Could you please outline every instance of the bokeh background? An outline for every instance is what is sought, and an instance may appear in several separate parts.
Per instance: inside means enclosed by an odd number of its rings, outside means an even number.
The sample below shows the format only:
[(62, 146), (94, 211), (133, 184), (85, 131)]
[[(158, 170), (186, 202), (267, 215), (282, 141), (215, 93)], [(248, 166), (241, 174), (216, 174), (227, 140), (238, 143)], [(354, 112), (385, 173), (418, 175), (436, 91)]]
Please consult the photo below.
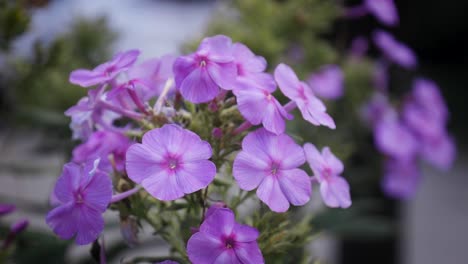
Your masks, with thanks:
[[(19, 217), (29, 217), (31, 225), (18, 239), (12, 263), (30, 263), (39, 259), (44, 263), (93, 263), (89, 256), (90, 247), (77, 247), (55, 238), (43, 221), (48, 208), (48, 196), (63, 164), (68, 160), (73, 144), (64, 111), (85, 94), (85, 90), (67, 83), (69, 71), (78, 68), (90, 68), (108, 59), (117, 51), (139, 48), (145, 58), (191, 50), (202, 36), (221, 33), (242, 41), (274, 64), (285, 58), (299, 57), (296, 68), (304, 75), (322, 64), (340, 61), (341, 52), (348, 48), (354, 35), (369, 36), (374, 29), (382, 27), (371, 15), (355, 20), (336, 19), (336, 6), (351, 6), (361, 1), (279, 0), (224, 1), (204, 0), (26, 0), (22, 1), (0, 0), (0, 203), (15, 203), (19, 209), (14, 214), (1, 218), (1, 236), (9, 224)], [(301, 131), (306, 139), (309, 133), (318, 132), (311, 142), (321, 145), (331, 145), (346, 162), (345, 176), (351, 181), (354, 204), (350, 211), (334, 210), (318, 216), (314, 224), (327, 230), (309, 249), (325, 263), (402, 263), (407, 264), (466, 263), (468, 256), (468, 191), (468, 159), (466, 151), (467, 120), (468, 48), (468, 2), (455, 0), (395, 0), (400, 16), (400, 26), (388, 30), (412, 48), (418, 56), (420, 66), (416, 72), (408, 72), (396, 67), (391, 69), (390, 89), (397, 96), (409, 90), (412, 76), (423, 75), (435, 80), (440, 86), (451, 113), (449, 129), (455, 138), (458, 151), (457, 159), (451, 172), (442, 172), (423, 165), (424, 178), (416, 195), (408, 201), (398, 201), (386, 198), (380, 191), (378, 183), (381, 173), (377, 152), (373, 150), (371, 132), (366, 130), (356, 117), (356, 107), (370, 90), (364, 79), (369, 78), (369, 64), (343, 65), (351, 84), (347, 88), (347, 98), (331, 106), (337, 119), (337, 134), (320, 131), (305, 131), (300, 127), (289, 127), (293, 131)], [(106, 228), (106, 239), (110, 241), (108, 251), (112, 264), (124, 258), (166, 250), (161, 241), (142, 233), (142, 245), (131, 250), (119, 242), (119, 225), (110, 223)], [(226, 16), (233, 8), (244, 15), (240, 23), (238, 17)], [(372, 45), (369, 51), (370, 61), (379, 55)], [(275, 19), (284, 22), (284, 28), (277, 29)], [(290, 43), (300, 43), (303, 50), (299, 52)], [(341, 122), (349, 130), (339, 132)], [(278, 10), (278, 3), (291, 7)]]

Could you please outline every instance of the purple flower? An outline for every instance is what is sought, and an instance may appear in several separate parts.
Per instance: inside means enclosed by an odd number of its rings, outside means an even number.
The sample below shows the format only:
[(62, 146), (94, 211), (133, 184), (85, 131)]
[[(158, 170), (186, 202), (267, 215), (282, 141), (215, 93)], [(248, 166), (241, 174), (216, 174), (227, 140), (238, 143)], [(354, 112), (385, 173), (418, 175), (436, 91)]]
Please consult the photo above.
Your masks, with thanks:
[(278, 134), (284, 133), (286, 126), (285, 119), (290, 120), (294, 117), (288, 113), (272, 94), (276, 89), (275, 81), (267, 81), (263, 83), (257, 83), (245, 80), (240, 83), (246, 87), (244, 89), (240, 84), (238, 89), (233, 91), (237, 99), (238, 109), (245, 119), (254, 125), (263, 124), (264, 128), (273, 133)]
[(76, 243), (79, 245), (89, 244), (98, 238), (104, 227), (104, 222), (102, 214), (106, 209), (112, 197), (112, 184), (110, 178), (104, 173), (97, 169), (99, 159), (94, 162), (89, 162), (84, 165), (78, 165), (74, 163), (69, 163), (65, 164), (62, 174), (58, 179), (54, 189), (55, 195), (61, 204), (49, 212), (46, 218), (46, 222), (61, 239), (70, 239), (76, 235)]
[(348, 183), (344, 178), (340, 176), (344, 169), (343, 163), (335, 156), (333, 155), (328, 147), (323, 148), (321, 154), (313, 144), (308, 143), (304, 145), (305, 155), (310, 166), (313, 171), (315, 178), (320, 185), (320, 190), (322, 198), (325, 204), (330, 207), (336, 207), (347, 208), (351, 205), (350, 188)]
[(451, 167), (456, 156), (456, 148), (452, 138), (447, 134), (446, 125), (449, 115), (447, 107), (441, 95), (438, 87), (434, 82), (424, 79), (417, 79), (413, 85), (413, 90), (410, 99), (406, 101), (403, 110), (403, 119), (407, 125), (418, 139), (420, 144), (420, 152), (423, 158), (440, 169), (446, 170)]
[(384, 178), (382, 182), (382, 187), (385, 193), (390, 196), (394, 198), (402, 199), (406, 199), (410, 198), (415, 194), (420, 181), (420, 173), (417, 164), (414, 160), (408, 160), (404, 161), (398, 160), (389, 160), (385, 166), (385, 173)]
[(161, 57), (148, 60), (138, 65), (131, 68), (128, 72), (129, 78), (137, 80), (144, 85), (145, 88), (148, 88), (148, 91), (143, 91), (145, 95), (143, 100), (147, 101), (150, 98), (161, 94), (167, 80), (173, 77), (173, 73), (172, 69), (176, 58), (171, 55), (166, 55)]
[(382, 23), (388, 26), (394, 26), (398, 25), (399, 21), (399, 18), (397, 10), (393, 0), (365, 0), (365, 5), (369, 11), (370, 12)]
[(132, 143), (127, 137), (119, 133), (110, 131), (97, 131), (92, 134), (85, 143), (78, 145), (73, 151), (73, 162), (78, 163), (83, 163), (90, 160), (101, 159), (100, 168), (109, 167), (112, 169), (109, 159), (109, 155), (111, 155), (117, 169), (121, 172), (124, 168), (125, 162), (125, 154), (128, 148)]
[(255, 55), (248, 47), (241, 43), (234, 43), (232, 47), (232, 53), (237, 69), (237, 84), (235, 88), (245, 89), (245, 85), (251, 83), (261, 83), (270, 82), (274, 83), (274, 81), (268, 74), (264, 72), (267, 66), (267, 62), (263, 57)]
[(415, 54), (410, 48), (403, 44), (399, 42), (390, 34), (382, 30), (378, 30), (373, 33), (373, 39), (378, 48), (381, 50), (387, 59), (403, 67), (409, 69), (414, 69), (417, 65), (417, 59)]
[(16, 206), (15, 205), (7, 204), (0, 204), (0, 216), (3, 216), (9, 214), (14, 211), (16, 210)]
[(404, 159), (412, 159), (416, 153), (418, 147), (418, 143), (416, 138), (412, 134), (410, 129), (403, 124), (396, 116), (391, 115), (387, 115), (387, 116), (378, 121), (374, 128), (374, 134), (375, 142), (377, 147), (381, 152), (399, 160)]
[(69, 108), (65, 113), (65, 115), (71, 117), (71, 122), (70, 127), (73, 132), (73, 139), (80, 139), (85, 140), (89, 137), (96, 126), (105, 129), (113, 128), (112, 124), (114, 120), (120, 117), (120, 115), (114, 112), (107, 110), (100, 102), (106, 98), (105, 94), (102, 89), (98, 89), (88, 90), (88, 96), (83, 98), (75, 105)]
[[(130, 68), (127, 73), (128, 81), (115, 85), (109, 93), (107, 97), (113, 99), (119, 96), (126, 97), (128, 102), (136, 103), (139, 108), (144, 109), (145, 108), (142, 102), (146, 102), (157, 96), (159, 96), (162, 92), (167, 80), (172, 77), (172, 68), (176, 57), (169, 55), (162, 56), (164, 57), (151, 59)], [(170, 86), (171, 93), (175, 92), (174, 86)]]
[(230, 38), (222, 35), (218, 35), (213, 37), (205, 38), (200, 45), (197, 51), (190, 55), (177, 58), (174, 64), (173, 68), (176, 86), (179, 90), (185, 99), (193, 103), (202, 103), (207, 102), (215, 98), (219, 92), (219, 88), (227, 90), (234, 88), (236, 81), (237, 70), (232, 53), (232, 43)]
[(142, 144), (134, 144), (128, 149), (126, 157), (126, 168), (129, 178), (135, 182), (140, 184), (153, 196), (161, 200), (175, 200), (187, 194), (192, 193), (204, 188), (214, 179), (216, 172), (216, 168), (213, 162), (208, 160), (212, 154), (211, 147), (208, 142), (201, 140), (199, 136), (192, 132), (175, 125), (165, 125), (161, 128), (157, 128), (149, 131), (143, 136)]
[(203, 264), (207, 263), (220, 264), (228, 263), (235, 264), (263, 264), (264, 260), (262, 254), (256, 241), (260, 233), (255, 228), (237, 223), (233, 212), (226, 208), (216, 210), (213, 214), (206, 218), (200, 227), (200, 231), (192, 235), (187, 244), (187, 253), (192, 264)]
[(69, 81), (73, 84), (79, 85), (83, 87), (89, 87), (95, 85), (104, 83), (109, 81), (113, 79), (120, 73), (130, 68), (138, 58), (140, 51), (136, 50), (129, 50), (129, 51), (117, 53), (111, 60), (102, 64), (91, 70), (84, 69), (80, 69), (73, 71), (70, 75)]
[(257, 196), (275, 212), (284, 212), (288, 210), (290, 203), (297, 206), (304, 205), (309, 201), (311, 193), (311, 186), (310, 179), (306, 173), (297, 167), (302, 165), (305, 161), (304, 151), (290, 137), (285, 134), (277, 135), (271, 133), (262, 128), (250, 133), (243, 139), (242, 146), (242, 150), (235, 159), (233, 165), (233, 175), (242, 190), (250, 191), (258, 187), (257, 192)]
[(337, 99), (343, 96), (344, 91), (343, 78), (343, 73), (340, 68), (336, 65), (325, 65), (315, 73), (310, 76), (307, 82), (314, 93), (318, 96), (325, 99)]
[(276, 68), (274, 73), (275, 79), (284, 95), (285, 95), (295, 103), (301, 112), (304, 119), (317, 126), (320, 125), (324, 125), (335, 130), (335, 124), (333, 120), (326, 112), (326, 108), (322, 101), (317, 98), (307, 84), (300, 81), (292, 69), (288, 66), (284, 64), (279, 64)]

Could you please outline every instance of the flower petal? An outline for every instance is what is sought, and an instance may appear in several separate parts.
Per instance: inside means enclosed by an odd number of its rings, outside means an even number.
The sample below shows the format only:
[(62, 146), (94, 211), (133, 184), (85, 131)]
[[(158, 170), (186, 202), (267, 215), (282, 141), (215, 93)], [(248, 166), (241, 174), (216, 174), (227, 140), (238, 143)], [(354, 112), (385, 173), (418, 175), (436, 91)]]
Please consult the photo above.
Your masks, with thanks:
[(280, 175), (278, 175), (278, 179), (281, 189), (283, 193), (291, 204), (298, 206), (306, 204), (310, 200), (311, 192), (311, 182), (309, 177), (303, 170), (297, 169), (290, 170), (282, 171)]
[(213, 99), (218, 95), (219, 91), (218, 85), (216, 84), (210, 76), (206, 68), (196, 68), (183, 80), (180, 87), (180, 91), (183, 97), (187, 100), (193, 103), (202, 103), (207, 102)]
[(261, 201), (262, 201), (268, 205), (272, 211), (277, 212), (286, 212), (289, 207), (289, 203), (282, 191), (277, 178), (273, 176), (269, 176), (264, 178), (256, 192)]
[(322, 198), (325, 204), (330, 207), (336, 207), (347, 208), (351, 205), (350, 190), (349, 185), (345, 179), (341, 177), (337, 176), (331, 176), (328, 180), (320, 182), (320, 190)]
[(236, 255), (240, 262), (241, 263), (248, 263), (263, 264), (264, 260), (261, 252), (257, 242), (255, 241), (251, 241), (253, 242), (241, 243), (237, 243), (235, 248), (234, 250)]
[(285, 95), (290, 99), (293, 100), (300, 96), (298, 92), (298, 87), (300, 82), (297, 76), (294, 72), (291, 67), (285, 64), (281, 63), (276, 68), (274, 72), (274, 77), (280, 89), (283, 93)]
[(204, 234), (206, 233), (198, 232), (191, 236), (187, 243), (187, 253), (190, 260), (193, 264), (198, 264), (213, 263), (223, 251), (222, 244), (221, 240), (216, 239), (211, 236)]
[(256, 241), (259, 236), (259, 232), (256, 228), (250, 227), (252, 226), (238, 224), (236, 223), (232, 232), (235, 234), (235, 241), (238, 242), (247, 242)]
[(130, 146), (126, 154), (126, 170), (128, 175), (130, 179), (137, 183), (141, 183), (145, 178), (158, 174), (165, 169), (161, 165), (163, 158), (160, 153), (154, 152), (155, 148), (151, 148), (147, 145), (141, 144), (135, 144)]
[(234, 213), (230, 210), (226, 208), (220, 208), (214, 211), (210, 216), (211, 217), (206, 218), (200, 227), (200, 231), (205, 233), (216, 238), (220, 238), (220, 239), (224, 236), (228, 236), (232, 233), (235, 223), (235, 218)]
[(148, 192), (154, 197), (160, 200), (167, 201), (175, 200), (184, 196), (183, 188), (178, 184), (177, 179), (174, 175), (169, 174), (169, 172), (165, 170), (161, 170), (144, 179), (141, 184), (145, 189)]
[(62, 239), (67, 240), (72, 238), (78, 230), (79, 212), (75, 207), (75, 205), (72, 201), (68, 203), (57, 207), (52, 210), (47, 214), (46, 221), (47, 225)]
[(101, 213), (94, 210), (94, 209), (84, 206), (82, 206), (77, 209), (81, 212), (80, 213), (77, 223), (78, 227), (76, 239), (76, 243), (79, 245), (85, 245), (91, 243), (98, 238), (100, 234), (104, 228), (104, 221)]
[(233, 175), (237, 183), (242, 190), (250, 191), (258, 187), (263, 178), (267, 176), (266, 170), (268, 169), (269, 165), (266, 160), (259, 159), (259, 157), (254, 154), (245, 151), (241, 151), (236, 157), (233, 164)]
[(110, 78), (104, 74), (100, 72), (96, 72), (84, 69), (79, 69), (72, 72), (71, 73), (69, 78), (69, 82), (73, 84), (79, 85), (83, 87), (88, 87), (108, 81)]
[(333, 173), (336, 175), (338, 175), (342, 173), (344, 169), (344, 166), (342, 162), (331, 152), (329, 147), (324, 147), (322, 150), (322, 155), (324, 160), (329, 166), (329, 167), (333, 169)]
[(175, 175), (177, 180), (178, 185), (184, 193), (189, 194), (204, 188), (210, 184), (213, 180), (216, 174), (216, 167), (214, 163), (208, 160), (200, 160), (198, 161), (190, 162), (181, 164), (181, 168), (177, 170)]
[(109, 204), (112, 197), (112, 183), (110, 179), (107, 175), (103, 173), (98, 172), (95, 173), (83, 192), (83, 198), (86, 204), (94, 209), (98, 212), (104, 212)]

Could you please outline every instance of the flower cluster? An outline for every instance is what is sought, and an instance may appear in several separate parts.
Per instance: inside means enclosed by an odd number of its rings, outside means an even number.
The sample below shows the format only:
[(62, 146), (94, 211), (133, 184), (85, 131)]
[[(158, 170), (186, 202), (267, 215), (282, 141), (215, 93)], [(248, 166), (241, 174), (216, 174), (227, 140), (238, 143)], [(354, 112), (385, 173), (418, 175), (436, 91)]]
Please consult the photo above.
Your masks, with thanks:
[(401, 109), (395, 109), (388, 101), (387, 96), (380, 94), (375, 95), (366, 107), (366, 119), (372, 124), (376, 148), (387, 157), (385, 168), (385, 176), (382, 184), (385, 192), (390, 195), (397, 198), (407, 198), (414, 195), (420, 179), (420, 173), (418, 167), (418, 159), (423, 159), (441, 170), (448, 170), (452, 165), (456, 155), (455, 145), (452, 138), (448, 133), (446, 129), (448, 118), (448, 110), (437, 86), (433, 81), (419, 78), (414, 81), (412, 90), (406, 97)]
[[(334, 120), (327, 113), (325, 104), (316, 96), (328, 99), (336, 98), (342, 95), (342, 72), (335, 66), (326, 66), (313, 75), (308, 83), (300, 80), (290, 66), (282, 63), (276, 67), (273, 74), (266, 72), (268, 62), (241, 43), (233, 43), (229, 37), (218, 35), (204, 39), (194, 53), (179, 57), (165, 56), (138, 63), (139, 50), (118, 53), (111, 60), (91, 70), (81, 69), (71, 73), (70, 82), (88, 89), (88, 95), (65, 112), (70, 118), (73, 137), (83, 142), (74, 148), (71, 162), (66, 164), (56, 184), (51, 201), (55, 208), (47, 215), (47, 223), (62, 240), (76, 237), (76, 243), (82, 245), (96, 241), (104, 227), (103, 214), (108, 208), (119, 211), (122, 222), (134, 218), (162, 229), (168, 226), (162, 215), (167, 212), (180, 215), (173, 219), (201, 217), (204, 221), (187, 242), (186, 252), (162, 231), (163, 236), (182, 258), (188, 257), (193, 263), (264, 263), (258, 243), (259, 233), (257, 229), (236, 222), (234, 213), (239, 205), (248, 198), (254, 189), (259, 200), (276, 213), (286, 212), (291, 205), (302, 206), (310, 200), (313, 184), (320, 185), (320, 191), (326, 206), (348, 208), (351, 204), (349, 185), (342, 176), (343, 165), (326, 146), (321, 154), (313, 144), (298, 145), (286, 132), (287, 121), (293, 118), (292, 111), (297, 107), (304, 120), (314, 125), (335, 129)], [(220, 197), (232, 209), (212, 207), (206, 212), (208, 205)], [(279, 102), (280, 90), (290, 101), (284, 105)], [(237, 189), (241, 196), (229, 197), (229, 188)], [(313, 173), (313, 178), (302, 167), (307, 161)], [(136, 230), (126, 230), (127, 237), (133, 236)], [(155, 210), (161, 215), (160, 220), (151, 213)], [(125, 224), (126, 228), (137, 228), (138, 225)], [(124, 200), (135, 202), (120, 203)]]
[[(386, 158), (384, 166), (385, 174), (382, 183), (383, 190), (390, 196), (401, 199), (411, 197), (416, 191), (420, 178), (418, 160), (422, 159), (443, 170), (447, 170), (451, 167), (456, 155), (455, 144), (446, 129), (449, 113), (438, 87), (433, 81), (419, 77), (413, 81), (412, 91), (406, 95), (400, 108), (396, 108), (389, 103), (389, 67), (393, 64), (406, 70), (415, 70), (418, 64), (417, 57), (409, 47), (395, 39), (391, 34), (382, 30), (376, 30), (372, 35), (373, 42), (383, 55), (381, 59), (376, 63), (374, 73), (374, 84), (376, 91), (371, 99), (364, 108), (363, 114), (364, 118), (372, 127), (376, 147)], [(375, 15), (380, 22), (388, 26), (395, 26), (398, 22), (398, 13), (392, 0), (368, 0), (361, 6), (350, 9), (348, 13), (352, 17), (364, 14), (363, 9)], [(362, 55), (362, 47), (362, 39), (357, 39), (351, 50), (357, 56)]]

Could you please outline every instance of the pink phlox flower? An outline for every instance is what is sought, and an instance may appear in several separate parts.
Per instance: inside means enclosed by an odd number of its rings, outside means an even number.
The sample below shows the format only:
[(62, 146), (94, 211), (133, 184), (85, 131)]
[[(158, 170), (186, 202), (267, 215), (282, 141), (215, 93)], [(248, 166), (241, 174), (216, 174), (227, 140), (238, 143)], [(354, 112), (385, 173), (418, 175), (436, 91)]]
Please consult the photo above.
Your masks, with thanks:
[(285, 119), (290, 120), (294, 117), (290, 114), (289, 114), (273, 95), (276, 89), (276, 85), (271, 77), (269, 79), (265, 79), (265, 82), (260, 83), (245, 79), (238, 82), (238, 88), (233, 91), (237, 99), (238, 109), (244, 118), (252, 124), (257, 125), (262, 124), (264, 128), (273, 133), (278, 134), (284, 133), (286, 126)]
[(437, 85), (432, 81), (424, 79), (416, 79), (413, 85), (413, 89), (410, 98), (405, 102), (402, 115), (406, 125), (407, 125), (418, 139), (420, 143), (420, 153), (424, 159), (442, 170), (448, 170), (452, 165), (456, 157), (456, 148), (452, 137), (448, 135), (446, 127), (449, 114), (448, 109), (441, 94)]
[(301, 82), (291, 68), (285, 64), (279, 64), (276, 68), (274, 73), (275, 79), (284, 95), (285, 95), (295, 103), (299, 109), (304, 119), (317, 126), (322, 125), (326, 126), (332, 129), (335, 129), (335, 124), (333, 120), (326, 112), (326, 108), (322, 101), (315, 96), (312, 90), (305, 82)]
[(193, 264), (203, 264), (207, 263), (220, 264), (228, 263), (235, 264), (263, 264), (264, 260), (262, 254), (256, 241), (259, 235), (258, 230), (247, 225), (243, 225), (236, 222), (234, 214), (229, 208), (221, 208), (216, 210), (213, 214), (206, 218), (200, 227), (200, 230), (191, 236), (187, 244), (187, 253), (190, 260)]
[(305, 154), (309, 165), (314, 173), (315, 179), (320, 185), (320, 193), (325, 204), (330, 207), (336, 207), (347, 208), (351, 206), (350, 188), (348, 183), (341, 175), (344, 169), (343, 163), (332, 153), (328, 147), (323, 147), (321, 154), (314, 145), (307, 142), (304, 146)]
[(235, 88), (245, 89), (246, 84), (253, 83), (264, 83), (269, 81), (275, 83), (268, 74), (264, 72), (266, 70), (267, 64), (266, 60), (263, 57), (255, 55), (248, 47), (241, 43), (234, 43), (232, 48), (234, 60), (237, 68), (237, 77), (238, 83)]
[(218, 95), (220, 88), (226, 90), (230, 90), (234, 88), (236, 83), (237, 69), (232, 52), (232, 42), (230, 38), (222, 35), (210, 37), (204, 39), (195, 53), (177, 58), (174, 64), (173, 69), (176, 87), (185, 99), (193, 103), (202, 103), (211, 101)]
[(318, 96), (325, 99), (337, 99), (343, 96), (344, 92), (344, 78), (342, 70), (336, 65), (326, 65), (321, 67), (318, 71), (312, 74), (309, 78), (307, 82), (314, 93)]
[(70, 127), (73, 132), (73, 139), (79, 139), (86, 140), (91, 134), (94, 128), (105, 129), (113, 129), (113, 123), (120, 115), (112, 111), (108, 110), (100, 104), (100, 100), (105, 100), (106, 96), (103, 89), (97, 88), (99, 89), (88, 90), (88, 96), (81, 98), (77, 104), (69, 108), (65, 113), (65, 115), (71, 117), (71, 122)]
[(298, 145), (287, 134), (276, 135), (262, 128), (259, 129), (250, 133), (243, 139), (242, 146), (242, 150), (236, 157), (233, 164), (233, 175), (237, 183), (242, 190), (250, 191), (258, 188), (256, 192), (257, 196), (275, 212), (283, 212), (287, 211), (290, 205), (300, 206), (305, 204), (309, 201), (311, 193), (311, 183), (307, 174), (302, 170), (297, 168), (306, 162), (303, 149)]
[[(165, 55), (159, 58), (150, 59), (132, 67), (127, 72), (127, 81), (119, 84), (112, 88), (108, 95), (109, 98), (114, 98), (118, 93), (128, 97), (128, 92), (134, 92), (142, 102), (146, 102), (161, 94), (166, 82), (169, 79), (173, 77), (172, 69), (175, 59), (175, 57), (171, 55)], [(176, 91), (174, 85), (171, 85), (169, 93), (171, 96)]]
[(80, 165), (73, 163), (68, 163), (64, 165), (62, 174), (57, 181), (54, 190), (55, 195), (59, 203), (59, 205), (50, 211), (46, 217), (46, 221), (50, 228), (62, 239), (68, 240), (75, 236), (77, 245), (89, 244), (98, 238), (104, 227), (104, 221), (102, 215), (106, 209), (112, 197), (112, 184), (110, 178), (104, 173), (97, 169), (99, 165), (99, 160), (89, 162), (84, 165)]
[(126, 156), (126, 168), (129, 178), (135, 182), (142, 185), (151, 195), (158, 199), (167, 201), (177, 199), (204, 188), (213, 181), (216, 173), (216, 168), (213, 162), (208, 160), (212, 154), (212, 149), (208, 142), (201, 140), (197, 134), (173, 124), (169, 124), (162, 127), (151, 130), (145, 133), (141, 144), (134, 144), (128, 150)]
[(114, 79), (120, 73), (127, 70), (134, 64), (138, 57), (141, 51), (135, 50), (129, 50), (129, 51), (117, 53), (111, 60), (102, 64), (98, 66), (92, 70), (83, 69), (79, 69), (72, 72), (69, 79), (70, 83), (79, 85), (83, 87), (88, 87), (108, 82)]

